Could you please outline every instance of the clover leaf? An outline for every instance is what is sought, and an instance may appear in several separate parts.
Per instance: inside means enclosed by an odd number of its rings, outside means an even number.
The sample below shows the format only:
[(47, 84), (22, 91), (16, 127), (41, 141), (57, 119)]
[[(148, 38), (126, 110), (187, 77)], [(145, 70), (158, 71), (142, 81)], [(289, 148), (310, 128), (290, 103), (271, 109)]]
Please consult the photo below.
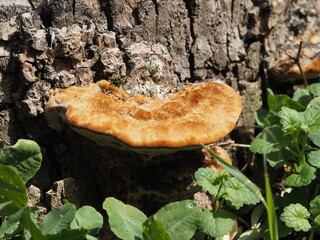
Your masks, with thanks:
[(292, 228), (296, 231), (301, 231), (301, 230), (305, 232), (309, 231), (311, 228), (311, 226), (308, 220), (310, 216), (310, 215), (309, 211), (305, 207), (298, 203), (296, 204), (290, 204), (289, 206), (285, 207), (283, 212), (280, 216), (280, 218), (287, 226)]
[(313, 167), (306, 163), (302, 163), (298, 168), (296, 173), (293, 173), (285, 179), (285, 183), (289, 186), (296, 187), (306, 186), (309, 185), (312, 180), (315, 179), (316, 175), (315, 176), (316, 168)]
[(251, 142), (250, 150), (253, 152), (257, 152), (257, 153), (261, 154), (279, 151), (280, 150), (288, 145), (289, 145), (291, 139), (289, 135), (285, 134), (280, 126), (274, 125), (276, 126), (268, 127), (270, 128), (265, 128), (263, 132), (259, 133), (255, 139)]
[(245, 185), (235, 178), (230, 178), (225, 184), (225, 190), (227, 194), (225, 195), (225, 199), (229, 205), (233, 206), (234, 208), (238, 209), (244, 205), (245, 204), (249, 205), (258, 203), (260, 200), (257, 196), (250, 191)]

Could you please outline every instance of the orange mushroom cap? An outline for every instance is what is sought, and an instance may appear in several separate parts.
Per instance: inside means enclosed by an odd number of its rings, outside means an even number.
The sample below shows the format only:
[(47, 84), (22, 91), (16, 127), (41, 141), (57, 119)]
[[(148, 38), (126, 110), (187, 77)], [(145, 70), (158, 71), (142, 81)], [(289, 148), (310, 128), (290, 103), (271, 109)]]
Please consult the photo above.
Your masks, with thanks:
[[(315, 35), (311, 35), (305, 38), (299, 57), (299, 61), (301, 69), (308, 79), (317, 78), (320, 72), (320, 58), (319, 56), (320, 34)], [(286, 59), (281, 59), (275, 62), (273, 67), (270, 69), (270, 73), (277, 78), (281, 78), (283, 80), (288, 80), (288, 81), (297, 79), (302, 78), (299, 67), (295, 63), (293, 59), (286, 57)], [(296, 48), (287, 50), (286, 53), (292, 57), (296, 57), (299, 47), (297, 46)], [(301, 40), (300, 36), (297, 40)]]
[(130, 97), (125, 92), (104, 80), (86, 87), (78, 87), (74, 86), (64, 89), (56, 89), (51, 91), (49, 100), (46, 106), (46, 117), (50, 126), (58, 129), (57, 119), (61, 118), (77, 132), (101, 145), (108, 145), (112, 144), (118, 147), (124, 146), (140, 153), (146, 153), (153, 149), (175, 149), (180, 148), (185, 149), (198, 147), (202, 144), (212, 143), (222, 138), (230, 132), (234, 127), (242, 109), (241, 98), (233, 88), (221, 83), (206, 83), (184, 86), (185, 91), (174, 93), (162, 100), (153, 97), (139, 96)]

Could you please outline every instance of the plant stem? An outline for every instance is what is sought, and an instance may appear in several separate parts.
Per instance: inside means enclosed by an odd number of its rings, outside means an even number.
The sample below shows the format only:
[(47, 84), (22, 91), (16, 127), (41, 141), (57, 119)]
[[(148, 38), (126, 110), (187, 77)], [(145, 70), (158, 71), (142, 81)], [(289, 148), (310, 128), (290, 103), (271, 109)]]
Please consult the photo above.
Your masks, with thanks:
[(224, 180), (222, 179), (216, 196), (214, 199), (215, 199), (214, 202), (213, 211), (216, 212), (222, 207), (218, 205), (220, 204), (217, 204), (219, 200), (221, 197), (222, 196), (219, 196), (223, 183)]
[(299, 164), (306, 162), (305, 157), (305, 153), (304, 155), (306, 147), (308, 138), (308, 136), (306, 133), (302, 140), (301, 146), (301, 150), (299, 156)]
[(272, 191), (268, 173), (267, 164), (266, 152), (264, 152), (263, 157), (263, 165), (264, 179), (266, 195), (266, 205), (265, 205), (267, 212), (267, 217), (269, 230), (270, 238), (272, 240), (277, 240), (279, 239), (278, 230), (278, 226), (277, 222), (275, 206)]
[(242, 144), (236, 143), (233, 141), (227, 141), (225, 142), (221, 142), (213, 145), (216, 146), (222, 146), (226, 145), (236, 147), (242, 147), (249, 148), (250, 146), (250, 144)]
[(300, 62), (300, 58), (299, 60), (301, 53), (303, 41), (304, 40), (300, 39), (300, 42), (298, 51), (296, 57), (294, 57), (290, 56), (287, 52), (282, 49), (288, 57), (292, 60), (293, 60), (293, 63), (297, 64), (297, 65), (302, 76), (302, 77), (304, 84), (303, 84), (305, 89), (308, 85), (308, 82), (304, 72), (303, 72)]
[(313, 240), (314, 235), (315, 233), (315, 231), (316, 230), (312, 229), (309, 236), (308, 240)]
[(294, 145), (300, 156), (301, 150), (299, 144), (295, 138), (294, 143)]
[(217, 211), (220, 211), (223, 207), (224, 203), (224, 199), (223, 197), (222, 201), (219, 202), (219, 205)]
[(297, 157), (299, 157), (299, 154), (298, 154), (294, 151), (288, 147), (285, 147), (285, 149)]

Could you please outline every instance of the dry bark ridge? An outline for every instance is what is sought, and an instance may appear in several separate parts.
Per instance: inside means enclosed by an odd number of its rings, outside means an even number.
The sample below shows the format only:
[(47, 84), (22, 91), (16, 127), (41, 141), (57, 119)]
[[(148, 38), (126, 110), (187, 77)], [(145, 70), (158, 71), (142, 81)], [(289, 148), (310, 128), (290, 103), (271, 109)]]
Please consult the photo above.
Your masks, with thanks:
[(161, 154), (186, 149), (200, 148), (200, 145), (214, 142), (226, 136), (234, 127), (242, 109), (241, 97), (231, 87), (221, 83), (206, 83), (184, 86), (185, 90), (170, 95), (165, 99), (147, 97), (143, 95), (130, 97), (122, 90), (113, 86), (108, 81), (100, 81), (85, 88), (77, 87), (72, 87), (65, 89), (57, 89), (51, 92), (51, 96), (46, 106), (46, 116), (50, 125), (55, 127), (60, 117), (77, 132), (101, 145), (119, 147), (123, 146), (139, 153)]

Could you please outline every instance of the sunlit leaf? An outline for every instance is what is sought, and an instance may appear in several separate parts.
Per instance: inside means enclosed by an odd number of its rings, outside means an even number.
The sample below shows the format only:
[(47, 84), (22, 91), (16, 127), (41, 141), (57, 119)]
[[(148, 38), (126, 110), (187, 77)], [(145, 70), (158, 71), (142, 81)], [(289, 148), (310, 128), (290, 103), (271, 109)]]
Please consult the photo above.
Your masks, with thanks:
[(189, 240), (193, 236), (197, 229), (199, 222), (200, 216), (202, 212), (198, 205), (194, 201), (188, 200), (170, 203), (161, 208), (158, 212), (154, 214), (155, 218), (163, 223), (164, 228), (169, 235), (172, 240)]
[[(142, 230), (142, 225), (147, 219), (146, 215), (138, 209), (132, 206), (124, 204), (124, 203), (112, 197), (105, 198), (103, 205), (103, 209), (107, 211), (109, 223), (111, 229), (115, 235), (121, 239), (128, 240), (136, 240), (143, 239)], [(126, 229), (126, 231), (122, 230)]]
[(316, 168), (313, 167), (306, 163), (302, 163), (298, 168), (298, 171), (295, 173), (293, 173), (285, 179), (285, 183), (289, 186), (296, 187), (306, 186), (310, 184), (312, 180), (316, 178), (315, 171), (316, 173)]
[(287, 226), (292, 228), (296, 231), (302, 231), (306, 232), (310, 230), (311, 226), (308, 220), (310, 216), (310, 215), (309, 211), (305, 207), (298, 203), (299, 204), (290, 204), (289, 206), (285, 207), (283, 212), (280, 216), (280, 218)]
[(287, 107), (282, 107), (281, 111), (279, 112), (280, 122), (282, 125), (282, 130), (287, 133), (292, 133), (296, 131), (300, 130), (301, 125), (302, 121), (302, 115), (298, 111), (291, 109)]
[(226, 183), (225, 188), (225, 192), (226, 192), (225, 196), (225, 200), (226, 200), (228, 204), (238, 209), (244, 205), (245, 204), (247, 205), (254, 204), (258, 203), (260, 200), (257, 196), (250, 191), (246, 186), (236, 179), (234, 178), (230, 178)]

